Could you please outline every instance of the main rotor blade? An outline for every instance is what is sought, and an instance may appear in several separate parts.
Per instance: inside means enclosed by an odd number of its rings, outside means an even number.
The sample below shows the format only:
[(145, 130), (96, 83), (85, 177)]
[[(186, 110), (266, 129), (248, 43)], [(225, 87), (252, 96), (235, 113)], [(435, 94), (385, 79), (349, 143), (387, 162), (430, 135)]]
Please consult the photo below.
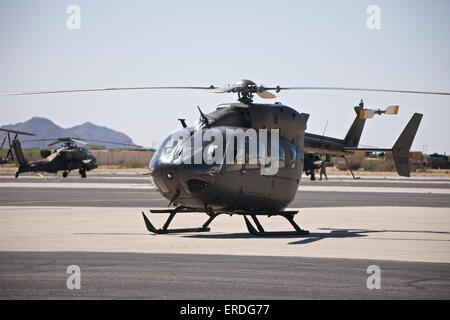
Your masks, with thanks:
[(6, 93), (0, 94), (0, 96), (27, 95), (53, 94), (64, 93), (72, 93), (89, 92), (112, 91), (140, 90), (168, 90), (166, 89), (173, 90), (171, 89), (178, 90), (211, 90), (216, 88), (212, 85), (208, 87), (197, 87), (175, 86), (157, 86), (135, 87), (130, 87), (108, 88), (81, 89), (67, 90), (41, 91), (19, 92)]
[(216, 93), (245, 92), (261, 93), (267, 90), (273, 90), (277, 92), (284, 90), (325, 90), (348, 91), (360, 91), (381, 92), (402, 93), (417, 94), (440, 95), (450, 95), (450, 92), (417, 91), (413, 90), (378, 89), (366, 88), (331, 87), (279, 87), (281, 86), (273, 87), (244, 87), (235, 85), (224, 87), (216, 87), (212, 85), (208, 87), (186, 86), (154, 86), (132, 87), (103, 88), (83, 89), (64, 90), (44, 91), (16, 92), (0, 94), (0, 96), (27, 95), (53, 94), (64, 93), (74, 93), (91, 92), (112, 91), (141, 90), (208, 90), (209, 92)]
[(266, 88), (266, 90), (276, 90), (277, 92), (283, 90), (328, 90), (351, 91), (359, 91), (380, 92), (403, 93), (418, 94), (441, 95), (450, 95), (450, 93), (446, 92), (441, 92), (421, 91), (405, 90), (383, 89), (360, 88), (333, 87), (277, 87), (273, 88)]
[(257, 92), (257, 95), (262, 98), (267, 99), (272, 99), (276, 98), (276, 96), (268, 91), (260, 91), (262, 92)]
[(234, 86), (229, 86), (225, 87), (218, 87), (210, 88), (209, 87), (208, 92), (213, 93), (228, 93), (232, 92), (237, 88)]

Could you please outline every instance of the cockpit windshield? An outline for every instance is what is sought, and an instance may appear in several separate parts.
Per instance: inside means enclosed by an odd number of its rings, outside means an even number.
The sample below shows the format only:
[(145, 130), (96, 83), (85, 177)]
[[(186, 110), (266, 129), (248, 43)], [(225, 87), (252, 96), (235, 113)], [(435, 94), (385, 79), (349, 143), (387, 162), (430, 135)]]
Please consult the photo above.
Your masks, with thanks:
[(224, 133), (220, 130), (216, 129), (209, 129), (207, 134), (202, 128), (194, 129), (193, 127), (189, 127), (176, 132), (165, 139), (152, 158), (150, 165), (150, 171), (153, 171), (158, 163), (164, 163), (204, 165), (212, 165), (214, 166), (222, 164), (224, 146), (223, 141), (223, 137)]
[(155, 168), (157, 163), (161, 162), (164, 163), (169, 163), (174, 161), (180, 151), (182, 145), (184, 140), (189, 140), (190, 136), (194, 129), (191, 127), (189, 127), (184, 129), (177, 131), (166, 138), (161, 144), (154, 155), (153, 155), (152, 159), (150, 163), (150, 171), (153, 171)]

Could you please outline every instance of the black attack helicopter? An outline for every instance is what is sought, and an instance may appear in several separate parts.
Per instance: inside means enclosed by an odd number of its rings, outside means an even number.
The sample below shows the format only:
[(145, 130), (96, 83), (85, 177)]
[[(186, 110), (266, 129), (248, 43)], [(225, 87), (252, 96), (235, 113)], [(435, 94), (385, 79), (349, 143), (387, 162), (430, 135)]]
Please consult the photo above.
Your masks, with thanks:
[(81, 147), (76, 144), (76, 142), (87, 145), (87, 141), (137, 147), (141, 147), (139, 146), (129, 144), (106, 141), (89, 139), (89, 140), (79, 138), (65, 137), (66, 138), (48, 139), (24, 140), (24, 142), (41, 141), (51, 141), (47, 146), (53, 146), (58, 144), (62, 144), (62, 146), (51, 151), (49, 150), (41, 150), (41, 155), (44, 159), (32, 162), (28, 162), (23, 153), (19, 139), (15, 138), (12, 143), (12, 147), (19, 163), (19, 168), (15, 175), (16, 179), (21, 173), (28, 172), (41, 172), (56, 173), (59, 171), (63, 171), (63, 178), (67, 177), (70, 171), (78, 169), (81, 178), (86, 178), (86, 172), (94, 169), (98, 167), (96, 159), (85, 147)]
[(20, 131), (3, 128), (0, 128), (0, 131), (7, 133), (5, 135), (1, 141), (2, 141), (0, 145), (0, 152), (5, 146), (7, 141), (9, 147), (5, 158), (0, 158), (0, 164), (5, 164), (7, 163), (9, 159), (14, 161), (11, 138), (11, 133), (15, 135), (13, 139), (17, 139), (19, 134), (20, 135), (35, 136), (35, 134), (27, 132)]
[[(181, 232), (203, 232), (210, 231), (209, 225), (220, 214), (242, 215), (250, 233), (256, 235), (309, 234), (295, 223), (294, 218), (298, 211), (286, 210), (298, 190), (304, 166), (304, 153), (347, 155), (359, 150), (372, 151), (388, 150), (393, 152), (398, 172), (402, 175), (409, 176), (409, 151), (423, 114), (414, 114), (392, 149), (360, 149), (358, 145), (367, 114), (384, 113), (380, 110), (367, 110), (358, 105), (357, 116), (345, 139), (320, 136), (305, 133), (308, 116), (280, 103), (267, 104), (253, 103), (254, 94), (265, 99), (272, 99), (276, 97), (271, 91), (279, 92), (283, 90), (345, 90), (442, 95), (450, 95), (450, 93), (400, 90), (328, 87), (271, 87), (259, 86), (249, 80), (241, 80), (233, 84), (222, 88), (213, 86), (205, 87), (164, 87), (158, 86), (67, 90), (11, 93), (6, 95), (23, 95), (124, 90), (150, 90), (169, 89), (208, 90), (213, 93), (238, 93), (238, 102), (219, 105), (215, 111), (205, 114), (200, 110), (200, 122), (194, 127), (188, 127), (183, 119), (179, 119), (183, 126), (182, 132), (173, 134), (165, 139), (153, 157), (150, 164), (150, 174), (158, 191), (176, 208), (150, 211), (152, 213), (169, 213), (169, 217), (163, 227), (158, 229), (152, 224), (146, 215), (142, 213), (147, 228), (151, 233), (162, 234)], [(279, 154), (269, 155), (279, 163), (279, 169), (275, 175), (262, 175), (259, 169), (265, 165), (259, 162), (257, 166), (246, 163), (250, 156), (245, 144), (245, 160), (244, 164), (213, 163), (190, 164), (179, 160), (179, 151), (195, 137), (210, 128), (214, 128), (223, 132), (229, 128), (279, 130)], [(170, 224), (177, 213), (203, 212), (208, 215), (207, 221), (199, 228), (168, 229)], [(283, 216), (294, 228), (295, 232), (266, 232), (257, 217), (258, 215), (275, 216)], [(209, 146), (201, 145), (201, 153)], [(248, 218), (254, 220), (255, 228)], [(178, 135), (182, 139), (172, 139)]]

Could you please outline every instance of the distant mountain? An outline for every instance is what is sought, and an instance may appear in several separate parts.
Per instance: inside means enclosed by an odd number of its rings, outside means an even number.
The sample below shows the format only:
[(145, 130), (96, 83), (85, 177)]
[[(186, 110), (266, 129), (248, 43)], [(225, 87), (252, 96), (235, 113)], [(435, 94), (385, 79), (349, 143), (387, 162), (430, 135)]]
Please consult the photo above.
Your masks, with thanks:
[[(134, 144), (131, 138), (125, 134), (106, 127), (99, 126), (89, 122), (69, 128), (63, 128), (48, 119), (40, 117), (34, 117), (27, 121), (19, 123), (1, 126), (0, 128), (11, 129), (20, 131), (24, 131), (37, 134), (34, 137), (22, 136), (20, 140), (23, 148), (46, 148), (48, 143), (42, 142), (25, 142), (25, 140), (46, 139), (69, 137), (73, 137), (85, 139), (103, 140), (121, 143)], [(101, 145), (110, 148), (116, 148), (121, 146), (111, 144), (101, 143)], [(100, 145), (100, 143), (90, 143), (93, 144)]]

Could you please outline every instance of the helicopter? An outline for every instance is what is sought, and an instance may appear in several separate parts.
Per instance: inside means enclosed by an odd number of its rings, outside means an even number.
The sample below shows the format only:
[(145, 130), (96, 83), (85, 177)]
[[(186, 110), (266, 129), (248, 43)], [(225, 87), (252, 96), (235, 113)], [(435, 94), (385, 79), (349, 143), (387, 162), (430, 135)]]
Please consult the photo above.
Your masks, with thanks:
[[(212, 93), (233, 93), (238, 95), (238, 102), (220, 104), (215, 111), (205, 114), (199, 107), (200, 121), (194, 126), (190, 127), (181, 119), (182, 128), (165, 139), (152, 157), (149, 168), (153, 184), (173, 209), (152, 209), (149, 213), (169, 213), (168, 217), (162, 228), (156, 228), (143, 211), (142, 216), (149, 232), (159, 234), (197, 232), (207, 232), (212, 221), (221, 214), (242, 215), (249, 233), (257, 236), (280, 235), (304, 235), (310, 232), (299, 227), (293, 218), (299, 211), (286, 209), (298, 191), (304, 165), (304, 153), (315, 153), (345, 155), (358, 151), (392, 151), (399, 175), (409, 176), (409, 151), (423, 115), (415, 112), (392, 149), (358, 148), (359, 139), (366, 119), (375, 114), (390, 113), (398, 109), (375, 110), (365, 109), (360, 106), (356, 107), (357, 117), (344, 140), (305, 133), (309, 115), (277, 102), (270, 104), (255, 103), (253, 99), (255, 94), (264, 99), (276, 98), (275, 94), (283, 90), (345, 90), (446, 95), (450, 93), (400, 90), (329, 87), (266, 87), (249, 80), (240, 80), (234, 84), (223, 87), (210, 86), (204, 87), (157, 86), (137, 87), (85, 89), (10, 93), (5, 95), (28, 95), (121, 90), (155, 90), (166, 89), (207, 90)], [(169, 225), (178, 213), (204, 212), (209, 217), (201, 227), (170, 229)], [(257, 218), (261, 216), (282, 216), (292, 225), (295, 231), (270, 232), (265, 230)], [(244, 139), (239, 139), (231, 134), (228, 140), (230, 131), (244, 133)], [(257, 131), (256, 135), (246, 135), (246, 131)], [(211, 139), (205, 141), (205, 134)], [(251, 217), (256, 227), (249, 221)]]
[(305, 153), (304, 162), (303, 173), (304, 171), (306, 175), (310, 175), (311, 176), (311, 180), (315, 180), (315, 172), (319, 170), (320, 169), (323, 162), (324, 162), (317, 154), (313, 153)]
[(39, 141), (51, 141), (47, 146), (51, 146), (63, 143), (62, 147), (52, 150), (41, 150), (41, 155), (44, 159), (32, 162), (28, 162), (23, 153), (19, 139), (15, 138), (11, 145), (16, 155), (19, 164), (19, 168), (15, 174), (15, 178), (18, 178), (21, 173), (28, 172), (43, 172), (56, 173), (63, 170), (62, 177), (66, 178), (71, 170), (76, 170), (77, 168), (82, 179), (87, 177), (86, 172), (94, 169), (98, 167), (96, 159), (86, 148), (78, 146), (76, 142), (85, 144), (86, 141), (140, 147), (132, 144), (119, 143), (106, 141), (68, 137), (63, 138), (49, 139), (23, 140), (24, 142)]
[(8, 142), (9, 148), (7, 152), (6, 157), (1, 157), (0, 160), (0, 164), (5, 164), (9, 161), (7, 159), (14, 160), (14, 158), (12, 150), (11, 133), (15, 134), (14, 139), (15, 139), (20, 135), (35, 136), (35, 134), (26, 132), (8, 129), (2, 128), (0, 128), (0, 131), (5, 132), (6, 132), (6, 134), (2, 141), (0, 146), (0, 150), (2, 150), (5, 145), (6, 142)]

